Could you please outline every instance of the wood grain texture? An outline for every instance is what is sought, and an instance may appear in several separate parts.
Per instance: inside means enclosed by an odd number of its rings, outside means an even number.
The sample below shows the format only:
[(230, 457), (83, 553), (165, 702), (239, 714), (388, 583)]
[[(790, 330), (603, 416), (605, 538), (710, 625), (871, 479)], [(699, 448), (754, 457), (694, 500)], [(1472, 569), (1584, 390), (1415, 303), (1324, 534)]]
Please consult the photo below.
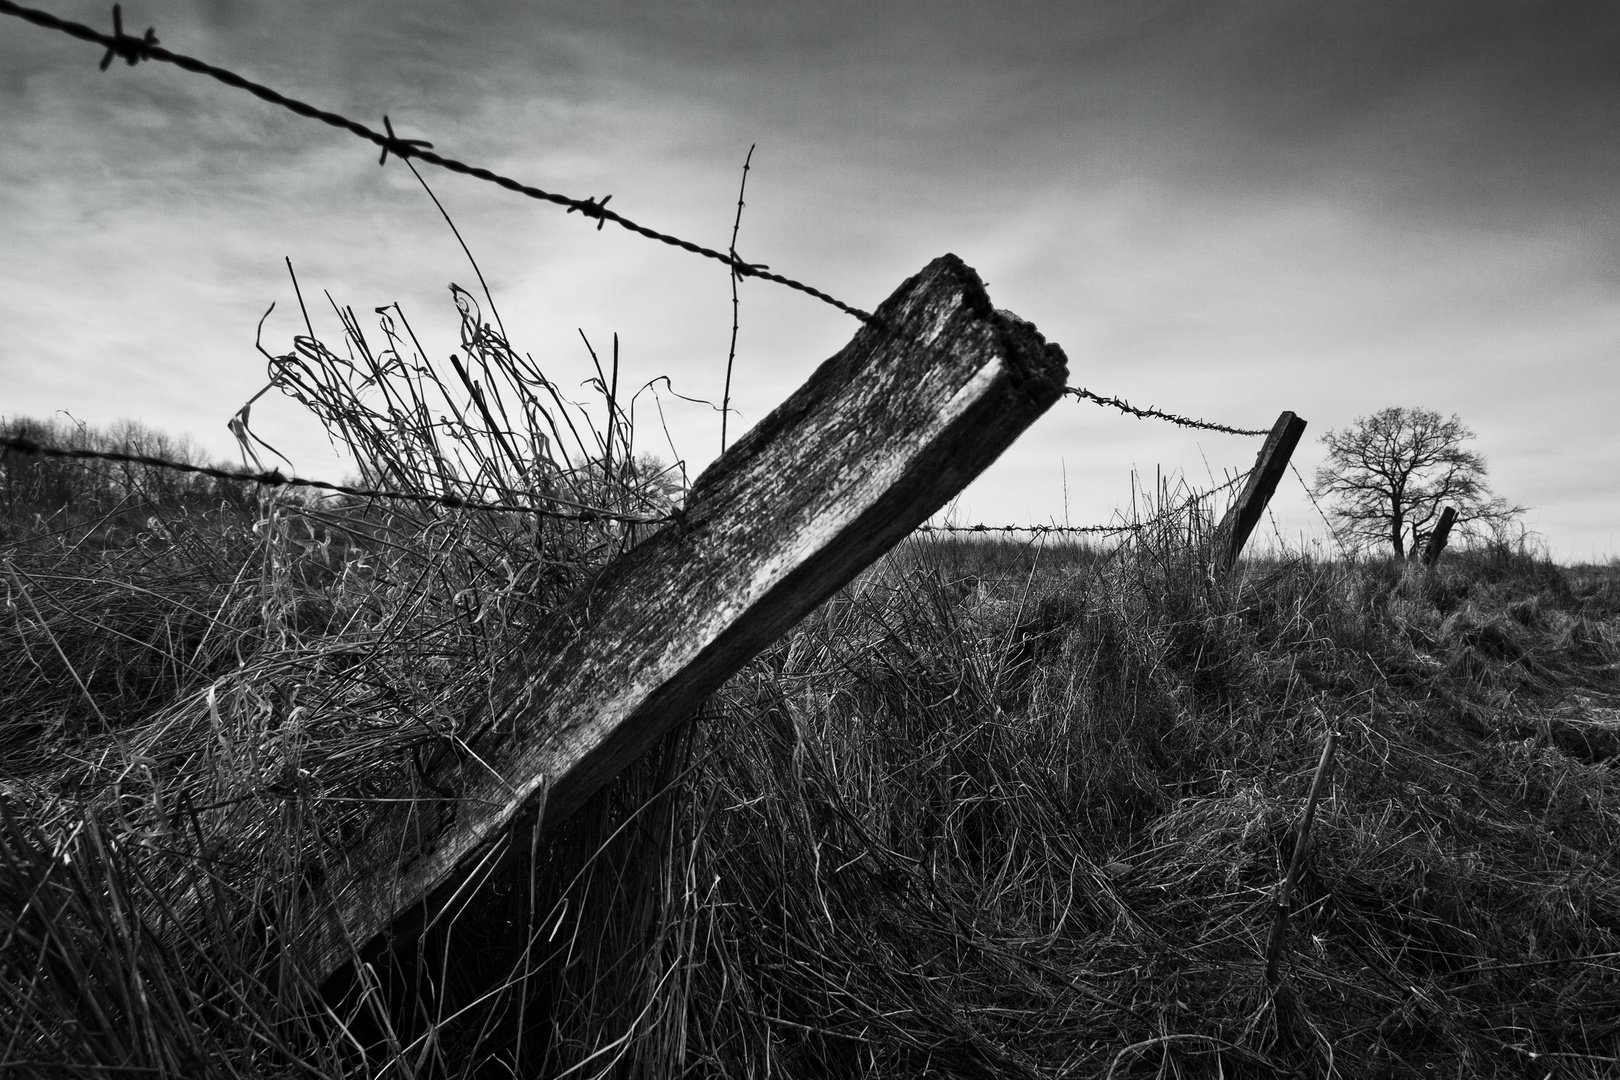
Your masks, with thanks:
[(1256, 463), (1240, 496), (1221, 523), (1217, 536), (1216, 570), (1223, 573), (1232, 568), (1269, 502), (1306, 427), (1306, 422), (1291, 411), (1284, 411), (1280, 415), (1257, 456)]
[(304, 945), (313, 970), (324, 977), (354, 956), (354, 949), (413, 911), (418, 922), (478, 859), (487, 859), (519, 814), (543, 828), (573, 811), (674, 725), (685, 719), (736, 670), (957, 494), (1058, 398), (1067, 379), (1066, 358), (1028, 323), (994, 309), (978, 276), (954, 256), (946, 254), (902, 285), (845, 347), (697, 479), (683, 516), (611, 564), (570, 619), (515, 658), (474, 729), (471, 754), (445, 760), (432, 774), (432, 786), (457, 797), (385, 809), (340, 861), (328, 863), (320, 890), (325, 921)]

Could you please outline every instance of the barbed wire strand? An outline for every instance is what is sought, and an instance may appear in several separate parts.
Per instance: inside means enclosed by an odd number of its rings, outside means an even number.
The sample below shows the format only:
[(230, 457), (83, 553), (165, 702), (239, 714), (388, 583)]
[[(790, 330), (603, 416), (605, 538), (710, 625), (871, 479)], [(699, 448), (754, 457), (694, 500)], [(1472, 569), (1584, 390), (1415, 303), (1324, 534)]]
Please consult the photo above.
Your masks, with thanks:
[(1313, 490), (1306, 482), (1295, 465), (1290, 460), (1289, 467), (1301, 485), (1308, 499), (1321, 517), (1329, 532), (1344, 554), (1353, 555), (1353, 550), (1345, 541), (1336, 527), (1321, 506)]
[(389, 499), (475, 511), (535, 514), (555, 519), (585, 522), (612, 521), (628, 524), (661, 524), (674, 519), (673, 515), (657, 516), (633, 515), (591, 506), (561, 497), (547, 495), (540, 498), (545, 502), (567, 506), (569, 510), (556, 510), (540, 506), (505, 503), (490, 503), (456, 496), (362, 488), (284, 475), (278, 470), (255, 472), (222, 469), (124, 452), (53, 447), (24, 437), (0, 436), (0, 451), (15, 451), (23, 454), (64, 459), (97, 460), (136, 464), (268, 487), (301, 487), (370, 499)]
[(1174, 517), (1201, 500), (1231, 488), (1246, 480), (1251, 472), (1246, 471), (1217, 486), (1194, 494), (1175, 506), (1141, 522), (1116, 526), (1108, 525), (1065, 526), (1051, 525), (995, 525), (979, 524), (958, 526), (922, 524), (913, 531), (931, 533), (958, 533), (1105, 534), (1138, 533), (1161, 521)]
[(402, 159), (415, 158), (456, 173), (482, 180), (528, 197), (566, 207), (598, 222), (598, 231), (608, 220), (636, 234), (726, 264), (735, 274), (771, 281), (815, 298), (865, 322), (873, 321), (872, 314), (807, 284), (768, 270), (764, 264), (752, 264), (734, 256), (637, 223), (605, 207), (611, 197), (578, 199), (548, 191), (432, 151), (430, 142), (397, 136), (386, 114), (383, 119), (384, 131), (379, 132), (344, 115), (319, 108), (252, 81), (235, 72), (161, 47), (152, 27), (140, 38), (123, 33), (120, 5), (113, 7), (114, 30), (112, 34), (7, 0), (0, 0), (0, 12), (106, 47), (100, 67), (104, 72), (116, 56), (132, 66), (144, 60), (165, 62), (247, 92), (294, 113), (349, 132), (382, 148), (378, 165), (385, 164), (390, 153)]
[(1138, 408), (1119, 398), (1100, 395), (1081, 387), (1067, 387), (1064, 393), (1077, 399), (1090, 400), (1101, 406), (1112, 407), (1141, 419), (1150, 418), (1161, 419), (1183, 427), (1207, 430), (1237, 435), (1252, 436), (1268, 435), (1271, 429), (1245, 429), (1184, 417), (1153, 408)]
[[(429, 141), (399, 137), (385, 114), (383, 133), (341, 114), (322, 109), (251, 80), (231, 70), (163, 48), (151, 27), (138, 37), (124, 33), (120, 5), (114, 4), (112, 34), (7, 0), (0, 0), (0, 12), (107, 48), (99, 67), (105, 72), (116, 57), (133, 66), (144, 60), (165, 62), (247, 92), (294, 113), (348, 132), (380, 147), (379, 165), (385, 164), (390, 153), (406, 161), (415, 158), (459, 174), (470, 176), (537, 200), (549, 202), (596, 220), (598, 231), (608, 220), (634, 233), (722, 263), (736, 276), (761, 278), (807, 294), (867, 323), (873, 315), (808, 284), (768, 270), (764, 264), (751, 264), (738, 257), (734, 248), (726, 253), (642, 225), (606, 208), (611, 195), (579, 199), (534, 187), (498, 173), (433, 152)], [(1180, 416), (1152, 408), (1140, 409), (1119, 398), (1099, 395), (1084, 388), (1069, 387), (1065, 393), (1144, 418), (1163, 419), (1179, 426), (1242, 435), (1265, 435), (1269, 431), (1244, 429)]]
[[(430, 142), (399, 137), (385, 114), (382, 134), (341, 114), (323, 110), (248, 79), (231, 70), (162, 48), (151, 26), (139, 37), (124, 33), (120, 5), (114, 4), (112, 34), (7, 0), (0, 0), (0, 12), (107, 47), (99, 68), (105, 72), (116, 57), (133, 66), (144, 60), (162, 61), (246, 91), (270, 103), (353, 134), (381, 147), (379, 165), (385, 164), (390, 152), (408, 163), (414, 157), (447, 170), (492, 183), (527, 197), (556, 204), (595, 219), (599, 230), (609, 220), (634, 233), (725, 264), (735, 276), (754, 276), (800, 291), (864, 321), (871, 321), (871, 314), (804, 283), (739, 259), (735, 252), (724, 253), (641, 225), (605, 207), (611, 197), (577, 199), (548, 191), (432, 151)], [(666, 519), (620, 514), (552, 498), (574, 507), (573, 513), (512, 504), (489, 504), (461, 498), (359, 488), (285, 476), (276, 470), (257, 473), (233, 472), (136, 455), (45, 447), (30, 440), (4, 439), (7, 448), (49, 456), (130, 462), (269, 486), (305, 487), (368, 498), (390, 498), (456, 508), (535, 513), (561, 518), (649, 523)], [(1069, 387), (1064, 393), (1143, 418), (1163, 419), (1179, 426), (1242, 435), (1264, 435), (1265, 430), (1248, 430), (1180, 416), (1152, 408), (1140, 409), (1117, 397), (1106, 397), (1080, 387)], [(980, 526), (962, 527), (922, 526), (923, 531), (1066, 533), (1118, 533), (1142, 526)]]
[[(284, 475), (279, 470), (251, 471), (221, 469), (126, 452), (60, 448), (24, 437), (0, 436), (0, 451), (70, 460), (101, 460), (142, 465), (268, 487), (300, 487), (370, 499), (390, 499), (476, 511), (530, 513), (558, 519), (583, 521), (609, 520), (629, 524), (662, 524), (674, 519), (674, 514), (657, 517), (627, 514), (590, 506), (556, 496), (544, 496), (545, 501), (568, 506), (570, 510), (555, 510), (530, 505), (484, 502), (451, 495), (438, 495), (356, 487)], [(1121, 534), (1139, 532), (1247, 479), (1245, 472), (1216, 487), (1195, 494), (1170, 509), (1142, 522), (1119, 525), (998, 525), (978, 524), (962, 526), (921, 524), (913, 531), (927, 533)]]
[(965, 533), (1026, 533), (1038, 535), (1045, 534), (1113, 534), (1135, 531), (1141, 528), (1142, 524), (1117, 526), (1095, 525), (1079, 526), (1035, 525), (999, 525), (977, 524), (960, 526), (923, 524), (916, 527), (915, 532), (960, 534)]

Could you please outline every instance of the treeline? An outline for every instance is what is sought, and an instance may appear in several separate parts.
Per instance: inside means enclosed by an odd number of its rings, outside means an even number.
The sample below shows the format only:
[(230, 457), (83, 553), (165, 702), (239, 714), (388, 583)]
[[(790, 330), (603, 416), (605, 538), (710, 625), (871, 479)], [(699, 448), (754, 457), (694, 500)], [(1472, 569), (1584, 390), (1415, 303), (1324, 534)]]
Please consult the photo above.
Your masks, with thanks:
[[(14, 542), (34, 536), (89, 530), (84, 539), (96, 546), (123, 546), (156, 527), (150, 521), (159, 510), (165, 517), (178, 513), (244, 512), (256, 504), (255, 485), (137, 463), (94, 459), (51, 457), (8, 449), (0, 453), (0, 542)], [(176, 437), (132, 421), (121, 421), (104, 430), (77, 422), (0, 417), (0, 435), (64, 449), (133, 454), (196, 465), (209, 463), (201, 450), (188, 437)]]

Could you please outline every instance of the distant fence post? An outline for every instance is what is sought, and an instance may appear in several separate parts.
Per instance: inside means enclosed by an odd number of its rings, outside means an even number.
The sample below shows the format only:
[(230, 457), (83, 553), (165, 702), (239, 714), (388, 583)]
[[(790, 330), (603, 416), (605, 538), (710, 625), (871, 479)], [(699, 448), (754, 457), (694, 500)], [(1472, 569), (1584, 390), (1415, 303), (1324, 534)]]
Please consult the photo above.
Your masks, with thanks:
[(1262, 515), (1306, 426), (1306, 422), (1291, 411), (1282, 411), (1257, 457), (1255, 465), (1239, 498), (1223, 520), (1217, 532), (1216, 572), (1225, 573), (1233, 567), (1246, 542)]
[(444, 755), (419, 785), (377, 805), (371, 822), (330, 865), (316, 897), (319, 916), (296, 947), (314, 975), (328, 977), (357, 955), (353, 949), (389, 929), (407, 940), (445, 908), (475, 868), (503, 855), (513, 836), (560, 821), (693, 711), (736, 670), (954, 497), (1060, 397), (1068, 376), (1065, 356), (1030, 324), (994, 308), (976, 273), (948, 254), (903, 284), (843, 350), (820, 366), (809, 381), (721, 456), (694, 484), (680, 519), (638, 544), (604, 571), (572, 620), (557, 619), (516, 657), (489, 700), (469, 717), (465, 752)]
[(1429, 537), (1422, 555), (1422, 563), (1427, 568), (1432, 568), (1447, 545), (1449, 535), (1457, 515), (1456, 507), (1446, 506), (1442, 511), (1438, 522)]

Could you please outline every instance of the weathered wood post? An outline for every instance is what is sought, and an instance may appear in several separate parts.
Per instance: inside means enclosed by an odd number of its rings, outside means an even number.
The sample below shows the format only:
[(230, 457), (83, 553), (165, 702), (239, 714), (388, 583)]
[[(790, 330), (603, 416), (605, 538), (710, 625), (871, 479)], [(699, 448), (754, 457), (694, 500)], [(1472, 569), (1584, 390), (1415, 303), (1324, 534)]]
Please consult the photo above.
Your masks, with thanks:
[(1442, 511), (1439, 519), (1428, 539), (1422, 554), (1422, 563), (1427, 568), (1432, 568), (1447, 545), (1449, 535), (1457, 515), (1456, 507), (1446, 506)]
[(433, 920), (477, 866), (491, 864), (512, 836), (560, 821), (694, 710), (738, 668), (950, 500), (1059, 398), (1067, 378), (1066, 357), (1031, 325), (993, 307), (979, 278), (955, 256), (945, 255), (903, 284), (843, 350), (820, 366), (810, 380), (717, 460), (695, 483), (681, 518), (637, 545), (606, 570), (573, 615), (531, 643), (468, 725), (464, 750), (431, 767), (424, 782), (377, 806), (377, 815), (339, 857), (330, 857), (314, 895), (317, 917), (298, 947), (310, 973), (323, 978), (358, 957), (357, 948), (391, 927), (402, 936)]
[(1246, 542), (1262, 515), (1306, 426), (1306, 422), (1291, 411), (1284, 411), (1280, 415), (1257, 456), (1256, 463), (1240, 496), (1217, 529), (1216, 567), (1217, 573), (1226, 573), (1232, 569)]

